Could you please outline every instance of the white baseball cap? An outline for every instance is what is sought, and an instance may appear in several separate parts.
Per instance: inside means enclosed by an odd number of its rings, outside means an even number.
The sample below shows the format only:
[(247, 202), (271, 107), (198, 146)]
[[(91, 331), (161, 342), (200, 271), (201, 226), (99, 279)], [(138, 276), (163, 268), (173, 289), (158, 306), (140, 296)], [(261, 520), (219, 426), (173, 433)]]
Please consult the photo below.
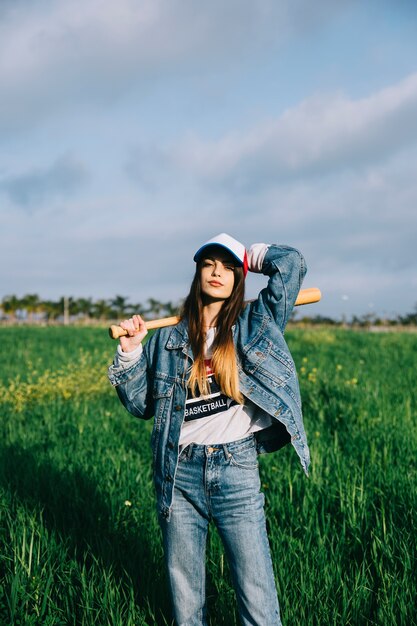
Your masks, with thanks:
[(231, 253), (231, 254), (243, 268), (244, 274), (246, 276), (248, 269), (247, 253), (244, 245), (226, 233), (222, 233), (217, 235), (203, 244), (197, 251), (194, 256), (194, 261), (198, 262), (201, 258), (205, 249), (210, 246), (219, 246)]

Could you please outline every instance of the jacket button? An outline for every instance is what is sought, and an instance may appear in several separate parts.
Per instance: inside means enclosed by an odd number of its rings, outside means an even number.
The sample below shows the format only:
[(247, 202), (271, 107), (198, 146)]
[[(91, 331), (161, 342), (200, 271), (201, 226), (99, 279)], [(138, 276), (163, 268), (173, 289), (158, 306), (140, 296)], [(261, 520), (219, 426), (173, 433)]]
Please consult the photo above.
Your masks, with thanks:
[(176, 411), (180, 411), (182, 409), (181, 405), (176, 405), (175, 408)]
[(167, 443), (169, 449), (173, 450), (174, 448), (174, 443), (170, 441), (169, 443), (168, 441), (168, 445)]
[(166, 477), (166, 481), (168, 482), (172, 482), (172, 478), (171, 475), (167, 474)]

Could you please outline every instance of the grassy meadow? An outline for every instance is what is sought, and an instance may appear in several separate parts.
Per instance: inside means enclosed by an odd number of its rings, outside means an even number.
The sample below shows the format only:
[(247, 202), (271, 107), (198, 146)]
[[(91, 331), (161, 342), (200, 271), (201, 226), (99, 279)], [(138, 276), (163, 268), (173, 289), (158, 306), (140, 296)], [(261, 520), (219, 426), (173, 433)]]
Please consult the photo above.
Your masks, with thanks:
[[(134, 418), (125, 411), (107, 380), (107, 368), (116, 347), (103, 329), (92, 328), (0, 328), (2, 355), (0, 369), (0, 625), (41, 625), (126, 626), (171, 624), (159, 528), (156, 517), (149, 443), (151, 424)], [(411, 625), (417, 623), (417, 417), (416, 402), (417, 334), (393, 333), (372, 334), (339, 329), (292, 329), (286, 335), (297, 365), (303, 398), (305, 424), (311, 448), (312, 466), (307, 479), (291, 446), (260, 459), (263, 488), (265, 492), (270, 541), (284, 626)], [(234, 597), (221, 544), (214, 530), (210, 533), (208, 551), (208, 600), (212, 626), (238, 624)]]

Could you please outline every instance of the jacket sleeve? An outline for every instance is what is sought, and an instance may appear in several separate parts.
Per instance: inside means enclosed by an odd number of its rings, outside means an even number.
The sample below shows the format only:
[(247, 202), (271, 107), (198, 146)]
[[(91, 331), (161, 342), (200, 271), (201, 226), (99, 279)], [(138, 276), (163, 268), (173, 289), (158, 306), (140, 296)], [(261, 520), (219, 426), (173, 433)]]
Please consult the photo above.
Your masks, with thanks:
[(297, 249), (288, 246), (272, 244), (268, 249), (262, 264), (262, 273), (269, 277), (267, 287), (260, 292), (257, 299), (251, 305), (253, 311), (260, 313), (269, 313), (283, 333), (292, 311), (307, 269), (304, 257)]
[(144, 419), (150, 419), (154, 414), (151, 377), (148, 365), (149, 361), (149, 349), (148, 342), (145, 346), (139, 359), (130, 364), (121, 364), (116, 358), (113, 364), (109, 367), (108, 376), (111, 384), (115, 387), (120, 400), (127, 410), (134, 416)]

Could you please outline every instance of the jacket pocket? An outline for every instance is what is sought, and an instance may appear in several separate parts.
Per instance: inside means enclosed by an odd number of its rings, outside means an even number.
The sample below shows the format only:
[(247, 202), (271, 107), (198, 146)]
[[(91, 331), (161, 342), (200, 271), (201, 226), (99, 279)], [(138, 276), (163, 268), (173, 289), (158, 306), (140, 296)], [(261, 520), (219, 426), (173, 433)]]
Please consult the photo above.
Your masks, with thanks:
[(258, 368), (263, 366), (271, 350), (272, 346), (272, 342), (265, 338), (261, 338), (257, 343), (251, 346), (243, 352), (243, 358), (242, 358), (244, 369), (250, 374), (255, 373)]
[(152, 390), (152, 394), (155, 410), (155, 425), (159, 423), (160, 424), (164, 415), (166, 415), (167, 411), (173, 391), (173, 383), (165, 378), (161, 378), (155, 377), (153, 386)]
[(270, 353), (271, 358), (275, 360), (277, 363), (288, 371), (291, 376), (294, 372), (295, 368), (292, 359), (283, 351), (276, 348), (272, 343), (272, 347)]
[(155, 400), (172, 396), (173, 386), (173, 382), (168, 377), (161, 375), (157, 374), (154, 379), (153, 389), (152, 390), (152, 395)]
[(270, 339), (264, 337), (244, 353), (242, 361), (243, 369), (250, 375), (267, 385), (271, 385), (277, 387), (283, 386), (294, 374), (294, 366), (290, 357), (283, 351), (276, 347)]
[(154, 383), (152, 389), (152, 394), (155, 410), (154, 421), (151, 439), (151, 446), (153, 451), (154, 461), (156, 457), (160, 433), (168, 415), (170, 408), (170, 404), (173, 391), (173, 383), (166, 378), (155, 376)]

